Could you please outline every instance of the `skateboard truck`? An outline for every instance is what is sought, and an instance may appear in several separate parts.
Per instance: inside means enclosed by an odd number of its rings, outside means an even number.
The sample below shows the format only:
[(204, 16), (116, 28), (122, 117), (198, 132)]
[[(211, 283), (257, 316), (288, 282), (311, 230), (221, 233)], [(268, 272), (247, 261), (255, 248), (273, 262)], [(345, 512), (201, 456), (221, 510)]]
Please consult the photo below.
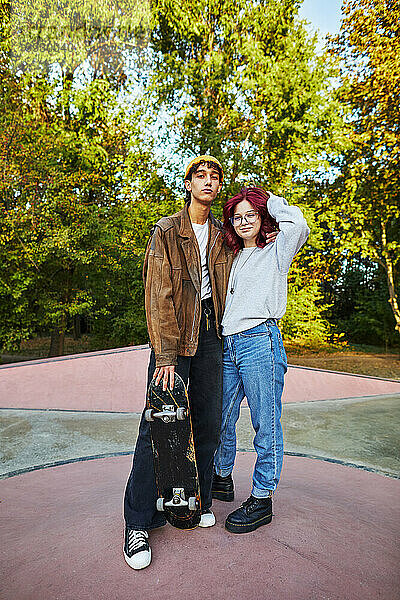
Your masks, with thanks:
[(184, 420), (188, 413), (187, 409), (184, 407), (179, 407), (175, 409), (175, 405), (162, 405), (162, 412), (156, 412), (152, 409), (147, 409), (145, 412), (145, 420), (150, 422), (157, 418), (161, 419), (163, 422), (168, 423), (173, 422), (176, 420)]
[(184, 488), (173, 488), (173, 496), (171, 500), (165, 502), (164, 498), (158, 498), (156, 505), (158, 511), (163, 511), (165, 507), (182, 507), (187, 506), (191, 510), (196, 510), (198, 506), (198, 502), (196, 497), (189, 497), (187, 501), (185, 499), (185, 495)]

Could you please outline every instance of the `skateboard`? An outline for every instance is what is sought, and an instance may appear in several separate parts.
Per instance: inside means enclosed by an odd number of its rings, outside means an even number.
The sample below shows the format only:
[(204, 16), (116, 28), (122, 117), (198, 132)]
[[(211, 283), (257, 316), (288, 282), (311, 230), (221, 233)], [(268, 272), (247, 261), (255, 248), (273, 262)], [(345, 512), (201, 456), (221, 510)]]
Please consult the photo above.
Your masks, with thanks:
[(172, 390), (168, 387), (164, 392), (162, 388), (162, 379), (156, 387), (154, 378), (150, 383), (147, 394), (145, 416), (150, 425), (155, 474), (158, 491), (158, 497), (156, 505), (157, 510), (164, 511), (167, 521), (172, 525), (180, 529), (193, 529), (199, 524), (201, 517), (201, 506), (199, 481), (196, 461), (192, 426), (188, 396), (185, 384), (180, 376), (175, 372), (174, 386)]

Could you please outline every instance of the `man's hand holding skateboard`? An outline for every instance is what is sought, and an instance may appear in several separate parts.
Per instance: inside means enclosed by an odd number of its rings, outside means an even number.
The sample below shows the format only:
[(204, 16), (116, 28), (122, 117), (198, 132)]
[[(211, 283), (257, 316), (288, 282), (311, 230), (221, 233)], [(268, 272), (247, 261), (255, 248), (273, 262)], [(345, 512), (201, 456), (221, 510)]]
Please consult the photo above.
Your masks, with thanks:
[(169, 379), (169, 386), (172, 391), (174, 384), (175, 372), (175, 368), (174, 364), (169, 366), (165, 366), (156, 368), (154, 372), (153, 379), (156, 379), (155, 384), (158, 385), (162, 378), (163, 381), (163, 390), (166, 391), (168, 384)]

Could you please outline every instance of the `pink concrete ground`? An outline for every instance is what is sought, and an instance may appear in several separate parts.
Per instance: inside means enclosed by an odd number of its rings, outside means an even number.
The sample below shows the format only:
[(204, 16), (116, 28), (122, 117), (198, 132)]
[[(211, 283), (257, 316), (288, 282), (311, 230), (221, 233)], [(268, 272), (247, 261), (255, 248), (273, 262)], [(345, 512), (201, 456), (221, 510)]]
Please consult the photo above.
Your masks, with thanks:
[[(2, 503), (0, 597), (5, 600), (128, 600), (166, 600), (179, 598), (202, 600), (394, 600), (399, 597), (398, 541), (400, 532), (399, 481), (345, 466), (298, 457), (286, 457), (280, 486), (274, 502), (274, 518), (271, 524), (249, 534), (237, 535), (227, 533), (223, 526), (224, 517), (232, 508), (232, 504), (213, 503), (218, 525), (210, 529), (181, 532), (169, 526), (152, 532), (153, 561), (150, 567), (140, 572), (133, 571), (124, 563), (122, 555), (122, 496), (131, 461), (131, 457), (119, 457), (72, 464), (29, 473), (0, 482)], [(234, 507), (248, 496), (254, 453), (239, 454), (235, 475), (237, 492)]]
[[(149, 350), (147, 346), (137, 346), (92, 353), (88, 353), (0, 366), (0, 407), (5, 408), (62, 409), (67, 410), (141, 412), (144, 405)], [(396, 381), (294, 366), (289, 368), (286, 375), (283, 402), (299, 402), (317, 400), (347, 398), (400, 393), (400, 381)]]

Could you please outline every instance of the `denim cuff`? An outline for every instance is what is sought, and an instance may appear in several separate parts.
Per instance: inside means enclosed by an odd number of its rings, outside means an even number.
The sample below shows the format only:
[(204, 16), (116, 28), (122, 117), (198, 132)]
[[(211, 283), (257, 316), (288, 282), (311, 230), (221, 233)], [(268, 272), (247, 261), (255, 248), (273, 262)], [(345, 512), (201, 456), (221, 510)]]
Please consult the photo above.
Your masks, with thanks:
[(226, 477), (232, 474), (232, 469), (225, 469), (221, 468), (219, 473), (217, 470), (215, 470), (217, 475), (221, 477)]
[(262, 490), (253, 486), (253, 488), (251, 494), (254, 497), (260, 499), (269, 498), (267, 497), (272, 497), (275, 490), (270, 489)]
[(143, 531), (150, 531), (166, 525), (166, 520), (165, 518), (152, 524), (148, 526), (142, 527), (144, 526), (128, 525), (126, 522), (126, 526), (129, 529)]

